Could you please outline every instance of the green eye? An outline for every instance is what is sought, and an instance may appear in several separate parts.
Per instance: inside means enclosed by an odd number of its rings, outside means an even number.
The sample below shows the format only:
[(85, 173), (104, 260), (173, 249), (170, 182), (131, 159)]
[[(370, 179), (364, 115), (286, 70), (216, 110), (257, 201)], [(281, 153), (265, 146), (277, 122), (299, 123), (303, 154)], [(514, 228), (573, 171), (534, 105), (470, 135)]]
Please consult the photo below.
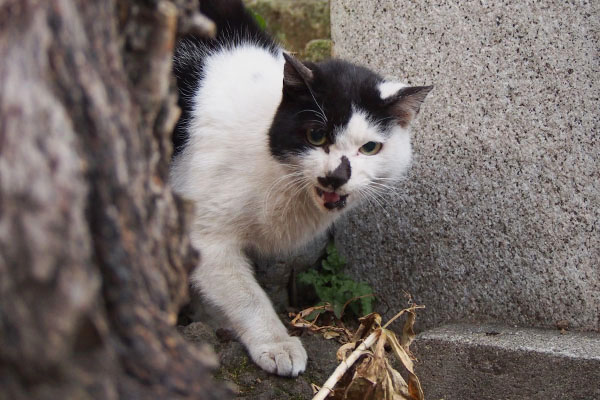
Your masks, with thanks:
[(363, 145), (359, 150), (362, 153), (366, 155), (374, 155), (378, 153), (381, 149), (382, 148), (382, 144), (383, 143), (370, 141)]
[(312, 129), (307, 129), (306, 134), (307, 141), (311, 144), (315, 146), (321, 146), (325, 144), (327, 140), (325, 131), (320, 129), (319, 130), (315, 130), (311, 128)]

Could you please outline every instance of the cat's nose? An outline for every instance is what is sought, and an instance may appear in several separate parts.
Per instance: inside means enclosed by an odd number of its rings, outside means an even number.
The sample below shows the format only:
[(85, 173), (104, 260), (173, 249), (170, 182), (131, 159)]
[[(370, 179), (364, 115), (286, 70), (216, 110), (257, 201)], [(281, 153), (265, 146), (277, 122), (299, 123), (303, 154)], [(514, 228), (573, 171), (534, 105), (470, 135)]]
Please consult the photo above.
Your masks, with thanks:
[(335, 190), (345, 184), (350, 179), (351, 173), (351, 168), (349, 160), (346, 156), (342, 156), (340, 165), (333, 171), (329, 173), (324, 177), (318, 177), (317, 179), (319, 183), (325, 187), (330, 187)]

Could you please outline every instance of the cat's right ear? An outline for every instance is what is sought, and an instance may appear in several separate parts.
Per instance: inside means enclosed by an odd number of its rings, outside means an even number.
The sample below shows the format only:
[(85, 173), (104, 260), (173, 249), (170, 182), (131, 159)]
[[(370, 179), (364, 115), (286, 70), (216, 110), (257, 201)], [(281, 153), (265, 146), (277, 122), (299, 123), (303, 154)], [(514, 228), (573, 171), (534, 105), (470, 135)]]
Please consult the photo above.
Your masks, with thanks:
[(314, 78), (313, 72), (304, 64), (292, 56), (284, 52), (282, 53), (285, 60), (283, 82), (283, 88), (284, 92), (288, 90), (308, 89)]
[[(406, 128), (412, 121), (418, 113), (421, 105), (428, 93), (432, 90), (433, 86), (418, 86), (416, 87), (402, 87), (393, 94), (387, 96), (384, 100), (386, 103), (389, 111), (401, 127)], [(393, 84), (389, 86), (393, 88)]]

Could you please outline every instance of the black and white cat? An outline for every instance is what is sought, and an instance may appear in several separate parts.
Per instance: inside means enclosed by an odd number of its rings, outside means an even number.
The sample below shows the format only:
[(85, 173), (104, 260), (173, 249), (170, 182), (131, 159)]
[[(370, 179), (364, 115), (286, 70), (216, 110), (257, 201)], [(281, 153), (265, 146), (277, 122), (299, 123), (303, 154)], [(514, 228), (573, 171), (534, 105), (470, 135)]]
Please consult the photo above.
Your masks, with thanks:
[(215, 40), (187, 38), (178, 45), (175, 62), (183, 115), (176, 129), (175, 141), (178, 151), (173, 161), (170, 178), (175, 192), (195, 203), (195, 212), (191, 234), (193, 243), (201, 252), (201, 261), (191, 276), (192, 285), (201, 291), (203, 297), (224, 313), (255, 363), (268, 372), (295, 377), (306, 369), (307, 355), (298, 337), (290, 337), (273, 309), (269, 299), (255, 280), (248, 254), (275, 255), (295, 250), (324, 231), (346, 210), (389, 187), (406, 172), (411, 160), (410, 124), (431, 87), (408, 87), (401, 83), (385, 80), (368, 69), (339, 60), (316, 63), (302, 63), (284, 51), (258, 28), (239, 0), (202, 0), (202, 11), (217, 23), (218, 32)]

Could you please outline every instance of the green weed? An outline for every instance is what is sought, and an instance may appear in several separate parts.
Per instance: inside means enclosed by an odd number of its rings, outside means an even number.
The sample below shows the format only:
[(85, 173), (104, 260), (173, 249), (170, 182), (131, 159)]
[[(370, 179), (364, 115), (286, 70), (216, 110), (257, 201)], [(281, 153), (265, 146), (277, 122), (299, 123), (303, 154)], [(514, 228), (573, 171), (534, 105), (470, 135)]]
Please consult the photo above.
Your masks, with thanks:
[[(298, 275), (298, 281), (304, 284), (313, 286), (321, 304), (329, 302), (332, 306), (336, 317), (340, 318), (349, 311), (358, 317), (371, 313), (373, 309), (374, 296), (367, 296), (373, 293), (373, 289), (366, 283), (356, 281), (341, 272), (346, 264), (346, 260), (340, 255), (332, 242), (327, 245), (326, 252), (326, 258), (322, 261), (320, 270), (311, 269)], [(361, 296), (366, 296), (351, 302), (347, 306), (345, 311), (344, 306), (351, 300)], [(308, 318), (314, 318), (317, 314)]]

